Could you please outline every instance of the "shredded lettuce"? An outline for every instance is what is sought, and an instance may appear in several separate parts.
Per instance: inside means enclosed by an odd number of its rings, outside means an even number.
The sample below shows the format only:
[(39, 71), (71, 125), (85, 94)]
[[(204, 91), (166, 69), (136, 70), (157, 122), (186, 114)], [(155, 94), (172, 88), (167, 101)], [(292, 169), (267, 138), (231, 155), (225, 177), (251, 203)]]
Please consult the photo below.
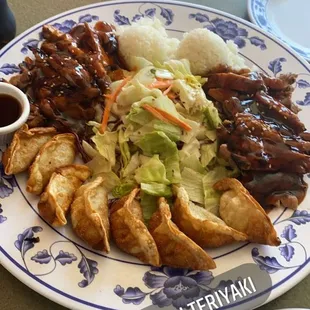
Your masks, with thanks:
[(136, 142), (136, 145), (143, 151), (144, 155), (151, 156), (157, 154), (162, 161), (166, 168), (167, 179), (172, 183), (179, 183), (181, 179), (180, 171), (179, 158), (178, 150), (176, 144), (168, 138), (166, 134), (160, 131), (156, 132), (149, 133), (143, 136), (140, 140)]
[(204, 190), (204, 197), (205, 195), (204, 203), (205, 209), (206, 209), (210, 212), (218, 216), (219, 214), (219, 205), (221, 194), (213, 189), (214, 188), (209, 188)]
[[(134, 123), (142, 126), (151, 122), (154, 118), (150, 113), (142, 108), (140, 102), (139, 102), (135, 104), (134, 104), (131, 109), (129, 114), (126, 117), (127, 120)], [(154, 97), (148, 97), (144, 98), (143, 102), (148, 103), (152, 102), (152, 99), (154, 99)]]
[(221, 124), (222, 122), (219, 116), (218, 111), (214, 106), (212, 102), (210, 102), (210, 104), (206, 107), (205, 108), (203, 112), (204, 112), (205, 118), (204, 120), (209, 129), (214, 129), (218, 128)]
[(165, 96), (159, 90), (160, 95), (153, 96), (149, 96), (145, 97), (141, 100), (132, 105), (130, 112), (126, 117), (127, 129), (125, 136), (130, 138), (131, 141), (135, 142), (141, 137), (148, 133), (155, 131), (163, 131), (171, 140), (176, 141), (180, 139), (182, 131), (179, 127), (170, 123), (167, 123), (157, 119), (149, 112), (142, 108), (143, 105), (146, 104), (160, 109), (180, 119), (181, 115), (177, 111), (173, 102), (169, 98)]
[(139, 160), (141, 165), (143, 165), (147, 163), (152, 157), (146, 156), (142, 154), (139, 154)]
[[(92, 171), (94, 177), (100, 175), (104, 178), (106, 187), (111, 190), (114, 197), (118, 198), (128, 194), (137, 186), (141, 187), (140, 195), (144, 218), (147, 222), (157, 208), (157, 199), (162, 196), (172, 199), (171, 184), (181, 184), (189, 196), (190, 202), (204, 207), (211, 212), (218, 215), (220, 194), (213, 189), (213, 185), (219, 180), (225, 177), (234, 176), (238, 173), (237, 169), (229, 169), (229, 164), (217, 157), (218, 145), (216, 131), (221, 122), (218, 112), (212, 102), (207, 99), (202, 88), (206, 80), (192, 74), (188, 60), (170, 60), (162, 64), (157, 63), (153, 64), (143, 58), (135, 57), (136, 68), (139, 70), (130, 81), (122, 89), (112, 107), (111, 118), (121, 119), (122, 123), (114, 132), (106, 131), (103, 135), (99, 132), (100, 124), (95, 122), (89, 122), (95, 134), (92, 138), (94, 147), (83, 140), (83, 146), (86, 152), (92, 159), (88, 164)], [(142, 106), (146, 104), (162, 110), (190, 125), (192, 129), (188, 131), (182, 130), (179, 126), (159, 119)], [(172, 80), (172, 91), (178, 96), (172, 100), (159, 89), (148, 86), (159, 79)], [(116, 89), (121, 81), (111, 83), (111, 92)], [(181, 150), (178, 149), (176, 141), (183, 143)], [(120, 159), (116, 162), (116, 151)]]
[(189, 131), (184, 131), (180, 139), (182, 141), (185, 143), (188, 143), (197, 136), (200, 130), (200, 124), (192, 120), (187, 119), (183, 118), (182, 120), (186, 123), (191, 126), (192, 129)]
[(89, 121), (87, 124), (87, 125), (92, 127), (98, 129), (100, 128), (101, 124), (95, 121)]
[(172, 195), (172, 193), (171, 186), (159, 183), (152, 182), (154, 183), (141, 183), (141, 190), (150, 195), (161, 197), (171, 197)]
[(205, 133), (205, 135), (208, 139), (209, 140), (213, 142), (216, 141), (217, 136), (216, 131), (217, 130), (206, 130)]
[(123, 128), (120, 128), (118, 134), (118, 138), (119, 146), (121, 153), (121, 159), (122, 167), (125, 168), (126, 168), (129, 163), (131, 156), (127, 140), (125, 137)]
[(141, 127), (131, 131), (131, 134), (128, 130), (127, 133), (128, 137), (129, 136), (131, 141), (135, 143), (136, 142), (144, 136), (145, 134), (150, 133), (156, 131), (161, 131), (165, 133), (172, 141), (176, 141), (180, 140), (181, 135), (181, 131), (178, 127), (168, 123), (155, 119), (152, 120), (152, 121), (145, 125)]
[(169, 156), (166, 156), (163, 161), (166, 168), (167, 174), (167, 178), (168, 178), (170, 182), (175, 184), (180, 183), (181, 179), (180, 169), (179, 158), (177, 150), (177, 148), (174, 153)]
[(154, 69), (155, 71), (155, 75), (157, 78), (164, 79), (174, 79), (174, 74), (171, 72), (165, 69)]
[(99, 152), (92, 147), (89, 143), (84, 140), (82, 142), (82, 146), (87, 155), (91, 158), (93, 158), (99, 154)]
[(204, 175), (189, 168), (185, 167), (182, 172), (181, 176), (182, 178), (181, 183), (187, 192), (188, 196), (189, 196), (190, 200), (201, 204), (204, 204), (204, 196), (203, 183), (202, 181), (204, 177)]
[(110, 172), (104, 172), (93, 175), (93, 179), (94, 178), (99, 176), (103, 178), (103, 185), (109, 193), (110, 192), (114, 189), (114, 188), (120, 184), (120, 180), (118, 176), (112, 171), (108, 171)]
[(102, 173), (106, 173), (111, 171), (111, 165), (109, 161), (101, 155), (99, 153), (92, 158), (92, 160), (87, 163), (87, 165), (91, 171), (93, 175), (99, 174)]
[(189, 143), (185, 143), (183, 146), (181, 151), (180, 152), (180, 157), (181, 161), (187, 157), (193, 155), (199, 159), (201, 154), (200, 153), (200, 144), (198, 140), (194, 138)]
[(205, 83), (205, 79), (200, 77), (201, 76), (193, 76), (190, 70), (190, 64), (188, 60), (184, 59), (181, 60), (170, 60), (166, 62), (162, 65), (158, 63), (153, 64), (157, 67), (166, 69), (173, 73), (175, 77), (175, 79), (178, 79), (185, 80), (187, 84), (194, 88), (201, 88), (201, 85)]
[(116, 159), (115, 158), (115, 150), (118, 138), (118, 132), (116, 131), (112, 132), (106, 131), (102, 134), (100, 133), (98, 129), (94, 127), (93, 129), (95, 133), (95, 135), (91, 138), (92, 140), (96, 146), (97, 151), (105, 158), (106, 158), (113, 168), (115, 164)]
[(129, 181), (131, 180), (124, 182), (114, 187), (112, 191), (112, 195), (116, 198), (120, 198), (124, 196), (129, 194), (137, 185), (134, 181)]
[(123, 169), (121, 174), (122, 178), (126, 178), (134, 174), (136, 170), (140, 165), (139, 154), (137, 151), (130, 159), (130, 160), (127, 166)]
[(144, 219), (147, 224), (153, 214), (157, 209), (157, 202), (159, 197), (147, 194), (146, 192), (142, 191), (141, 192), (141, 198), (140, 203), (142, 208), (143, 216)]
[[(145, 70), (141, 73), (137, 73), (133, 79), (125, 86), (123, 88), (121, 92), (118, 96), (115, 103), (112, 106), (112, 112), (117, 115), (122, 116), (128, 113), (131, 109), (134, 104), (142, 100), (147, 97), (155, 97), (162, 96), (162, 92), (158, 89), (150, 89), (146, 86), (155, 81), (155, 76), (150, 72), (151, 68), (148, 67), (146, 71)], [(116, 81), (111, 84), (111, 91), (117, 88), (122, 81)]]
[(157, 154), (161, 156), (165, 157), (172, 153), (173, 153), (178, 150), (177, 149), (176, 144), (168, 138), (168, 137), (165, 133), (158, 131), (159, 132), (155, 132), (149, 133), (143, 136), (136, 144), (139, 148), (143, 151), (144, 155), (151, 156)]
[(170, 183), (166, 176), (166, 170), (164, 164), (160, 161), (159, 156), (160, 155), (154, 155), (151, 159), (146, 162), (146, 163), (136, 170), (135, 175), (135, 179), (139, 184), (144, 183), (150, 183), (155, 182), (163, 184), (170, 184)]
[(180, 163), (181, 170), (183, 170), (185, 168), (189, 168), (201, 174), (204, 174), (206, 171), (199, 160), (195, 154), (193, 154), (184, 158)]
[(178, 127), (172, 124), (163, 122), (163, 121), (158, 120), (154, 120), (152, 123), (155, 132), (156, 131), (161, 131), (165, 133), (169, 138), (171, 140), (175, 142), (176, 141), (180, 140), (181, 136), (181, 129)]
[(225, 167), (221, 166), (216, 166), (211, 170), (207, 172), (203, 179), (203, 181), (204, 187), (208, 187), (206, 186), (212, 187), (215, 183), (224, 178), (228, 177), (229, 172)]
[(212, 142), (214, 143), (205, 144), (201, 146), (201, 163), (203, 167), (214, 164), (216, 161), (217, 154), (218, 148), (217, 142)]
[(152, 114), (145, 110), (140, 107), (136, 106), (131, 109), (131, 111), (127, 117), (127, 121), (129, 121), (125, 134), (125, 136), (129, 138), (132, 142), (136, 142), (138, 140), (147, 133), (155, 131), (163, 131), (171, 140), (176, 141), (180, 140), (181, 134), (182, 132), (180, 128), (172, 124), (164, 122), (155, 118)]
[(224, 178), (229, 176), (229, 172), (225, 167), (221, 166), (217, 166), (213, 168), (213, 169), (206, 173), (202, 180), (204, 192), (204, 205), (206, 209), (215, 214), (218, 214), (219, 203), (220, 199), (220, 195), (217, 191), (213, 189), (213, 185), (218, 181)]
[(191, 85), (193, 84), (188, 84), (188, 81), (179, 79), (174, 81), (172, 89), (179, 94), (180, 101), (181, 101), (186, 111), (190, 113), (191, 114), (197, 114), (198, 117), (198, 113), (201, 112), (206, 105), (207, 104), (207, 100), (203, 91), (200, 84), (198, 84), (195, 86)]
[[(174, 104), (172, 100), (170, 100), (167, 96), (161, 95), (150, 102), (150, 105), (166, 112), (175, 117), (180, 119), (181, 117), (179, 113), (178, 113)], [(145, 101), (141, 101), (141, 104), (145, 103), (143, 102)]]
[(144, 104), (148, 104), (152, 106), (160, 109), (180, 119), (180, 114), (178, 113), (174, 104), (168, 97), (163, 95), (161, 91), (157, 89), (157, 93), (155, 88), (154, 90), (149, 90), (149, 94), (144, 96), (144, 97), (134, 103), (131, 108), (130, 112), (126, 118), (131, 121), (143, 125), (150, 121), (151, 114), (149, 117), (146, 113), (150, 113), (141, 108)]

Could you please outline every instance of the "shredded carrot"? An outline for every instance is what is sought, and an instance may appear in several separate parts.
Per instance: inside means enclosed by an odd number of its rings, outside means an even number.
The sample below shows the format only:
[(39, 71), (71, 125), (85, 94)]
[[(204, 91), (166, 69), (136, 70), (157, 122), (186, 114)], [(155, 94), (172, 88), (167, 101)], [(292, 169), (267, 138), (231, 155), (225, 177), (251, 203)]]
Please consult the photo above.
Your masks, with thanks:
[(142, 105), (143, 108), (152, 114), (154, 114), (152, 115), (162, 121), (166, 122), (167, 120), (153, 107), (147, 104)]
[(129, 76), (125, 78), (111, 95), (111, 100), (116, 101), (117, 97), (120, 93), (122, 89), (132, 78), (132, 76)]
[(129, 76), (123, 80), (113, 93), (105, 95), (106, 100), (105, 105), (104, 113), (103, 114), (101, 126), (100, 131), (102, 134), (105, 131), (107, 126), (110, 114), (111, 108), (113, 104), (116, 100), (123, 87), (132, 79), (132, 76)]
[(166, 95), (170, 92), (172, 88), (172, 84), (162, 93), (165, 95)]
[(169, 99), (175, 99), (177, 97), (177, 93), (176, 95), (175, 93), (171, 91), (171, 92), (168, 93), (167, 96)]
[(152, 89), (153, 88), (164, 89), (170, 87), (171, 84), (172, 86), (173, 80), (160, 80), (156, 79), (158, 80), (154, 82), (149, 85), (148, 87)]
[(187, 131), (188, 131), (192, 130), (191, 126), (179, 119), (172, 115), (167, 112), (155, 107), (153, 107), (147, 104), (142, 105), (142, 107), (148, 111), (153, 114), (153, 116), (161, 120), (166, 122), (171, 123), (180, 127)]
[(183, 121), (170, 114), (169, 113), (158, 108), (154, 107), (155, 110), (159, 112), (162, 116), (172, 123), (173, 123), (178, 126), (182, 128), (187, 131), (191, 131), (192, 129), (192, 127)]

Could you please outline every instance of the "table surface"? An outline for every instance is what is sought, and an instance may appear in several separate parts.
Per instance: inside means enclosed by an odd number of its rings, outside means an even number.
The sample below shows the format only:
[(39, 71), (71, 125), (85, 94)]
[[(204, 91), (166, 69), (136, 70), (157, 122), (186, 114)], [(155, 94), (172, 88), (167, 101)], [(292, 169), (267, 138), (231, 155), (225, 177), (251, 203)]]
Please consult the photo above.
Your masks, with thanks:
[[(1, 304), (0, 309), (5, 310), (27, 309), (30, 310), (38, 309), (53, 310), (64, 310), (65, 308), (51, 301), (40, 295), (26, 286), (14, 277), (0, 265), (0, 296)], [(88, 0), (76, 0), (56, 1), (51, 5), (51, 0), (29, 0), (25, 1), (15, 0), (7, 0), (15, 15), (17, 24), (17, 35), (37, 23), (51, 16), (76, 7), (100, 1)], [(309, 276), (288, 292), (272, 302), (264, 306), (259, 308), (259, 310), (272, 310), (284, 308), (310, 308), (310, 276)], [(186, 0), (189, 2), (206, 5), (215, 8), (223, 10), (243, 18), (248, 19), (246, 7), (246, 0)]]

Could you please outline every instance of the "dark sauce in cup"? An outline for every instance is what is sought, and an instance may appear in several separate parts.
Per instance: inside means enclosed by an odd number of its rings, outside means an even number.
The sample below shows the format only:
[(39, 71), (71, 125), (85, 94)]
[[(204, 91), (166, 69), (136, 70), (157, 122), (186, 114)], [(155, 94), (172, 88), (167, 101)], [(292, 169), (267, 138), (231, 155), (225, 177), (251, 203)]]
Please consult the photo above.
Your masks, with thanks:
[(4, 127), (9, 125), (13, 123), (18, 120), (22, 113), (22, 108), (20, 102), (15, 98), (9, 95), (4, 94), (0, 94), (0, 127)]

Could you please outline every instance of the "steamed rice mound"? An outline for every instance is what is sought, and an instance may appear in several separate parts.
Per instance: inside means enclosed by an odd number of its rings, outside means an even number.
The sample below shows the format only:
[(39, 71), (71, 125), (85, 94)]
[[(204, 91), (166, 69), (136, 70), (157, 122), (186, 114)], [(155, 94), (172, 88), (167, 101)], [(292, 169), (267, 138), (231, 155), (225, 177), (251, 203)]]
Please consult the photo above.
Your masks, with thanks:
[(135, 57), (142, 57), (153, 63), (157, 61), (161, 63), (173, 58), (175, 56), (175, 52), (180, 41), (174, 38), (169, 38), (164, 27), (158, 19), (143, 18), (136, 23), (134, 23), (130, 26), (118, 27), (118, 35), (119, 51), (120, 55), (124, 60), (129, 70), (135, 70)]
[(206, 29), (199, 28), (193, 30), (188, 33), (184, 34), (183, 40), (180, 43), (176, 52), (176, 59), (188, 59), (190, 63), (192, 74), (204, 76), (209, 72), (221, 65), (226, 65), (235, 70), (239, 70), (246, 67), (243, 59), (238, 54), (238, 48), (232, 41), (228, 41), (227, 45), (220, 36)]

